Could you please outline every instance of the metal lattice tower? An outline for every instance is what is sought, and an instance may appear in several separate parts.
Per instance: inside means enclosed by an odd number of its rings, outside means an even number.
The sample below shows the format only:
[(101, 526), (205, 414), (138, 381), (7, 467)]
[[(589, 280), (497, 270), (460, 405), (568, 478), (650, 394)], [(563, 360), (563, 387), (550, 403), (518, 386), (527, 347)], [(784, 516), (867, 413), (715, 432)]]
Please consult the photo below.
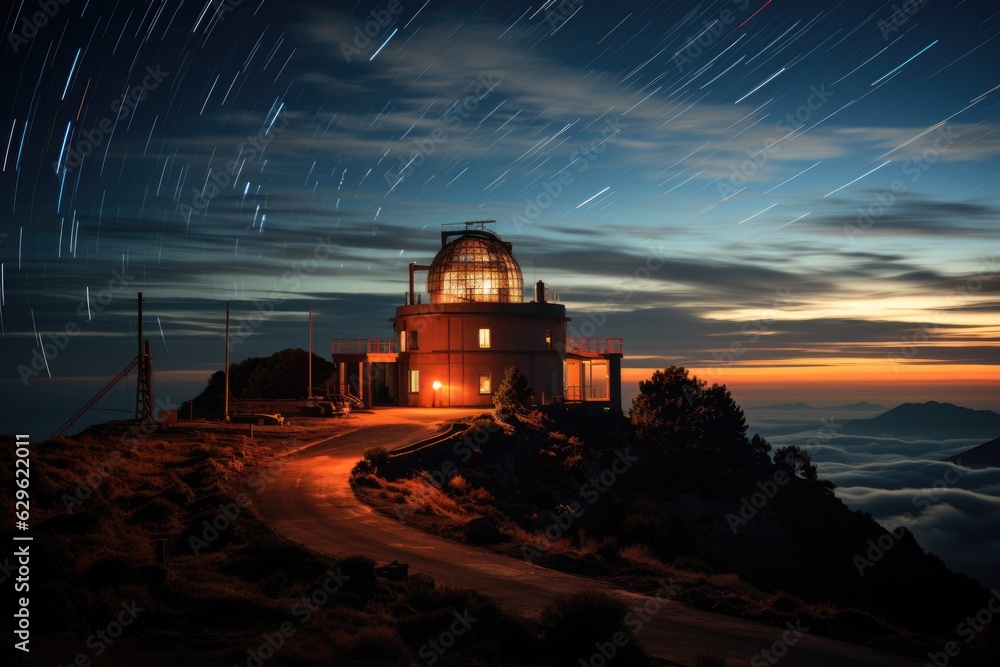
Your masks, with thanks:
[(137, 363), (138, 375), (136, 388), (135, 419), (141, 423), (153, 420), (152, 378), (151, 359), (151, 354), (149, 342), (143, 339), (142, 293), (140, 291), (137, 296), (138, 302), (138, 342)]

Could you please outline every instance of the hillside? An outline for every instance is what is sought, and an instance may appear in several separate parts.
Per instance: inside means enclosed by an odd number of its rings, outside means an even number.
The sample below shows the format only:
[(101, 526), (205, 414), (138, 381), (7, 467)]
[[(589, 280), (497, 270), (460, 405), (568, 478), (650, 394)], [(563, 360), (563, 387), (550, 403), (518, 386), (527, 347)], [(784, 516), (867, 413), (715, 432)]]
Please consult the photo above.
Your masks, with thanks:
[[(354, 484), (357, 495), (388, 515), (452, 539), (479, 544), (543, 565), (605, 579), (641, 591), (663, 576), (683, 584), (681, 599), (704, 608), (774, 624), (802, 618), (820, 634), (922, 656), (954, 634), (955, 620), (978, 608), (990, 594), (971, 578), (949, 571), (938, 557), (925, 553), (907, 529), (888, 532), (864, 512), (854, 512), (832, 494), (832, 485), (819, 479), (807, 453), (793, 446), (769, 454), (770, 446), (760, 437), (746, 438), (742, 413), (723, 388), (702, 388), (704, 403), (690, 407), (681, 388), (699, 384), (674, 368), (670, 370), (647, 395), (646, 408), (634, 401), (630, 419), (594, 416), (557, 410), (503, 416), (482, 415), (467, 433), (446, 444), (392, 458), (373, 449), (355, 469)], [(985, 646), (997, 641), (996, 631), (981, 635)], [(969, 650), (962, 656), (969, 664), (978, 664)]]
[(995, 439), (962, 452), (947, 459), (949, 461), (973, 468), (984, 467), (1000, 467), (1000, 438)]
[[(609, 636), (619, 629), (623, 604), (604, 594), (591, 595), (539, 630), (538, 622), (504, 610), (476, 591), (436, 585), (430, 576), (377, 566), (367, 555), (323, 555), (283, 538), (262, 521), (254, 503), (272, 478), (271, 466), (279, 454), (329, 434), (330, 421), (317, 419), (312, 426), (260, 427), (251, 440), (245, 427), (195, 421), (144, 435), (136, 448), (122, 449), (122, 426), (100, 425), (76, 437), (32, 444), (31, 562), (30, 599), (30, 654), (17, 654), (16, 665), (217, 665), (309, 667), (315, 665), (358, 666), (425, 664), (490, 666), (559, 664), (555, 657), (579, 650), (580, 640), (570, 636), (584, 610), (604, 614), (592, 626), (592, 635)], [(14, 458), (5, 456), (0, 462), (3, 501), (13, 508)], [(632, 641), (631, 665), (664, 665), (663, 661), (648, 661)], [(430, 643), (442, 636), (449, 641), (447, 651)], [(479, 622), (455, 626), (462, 613)], [(13, 616), (7, 616), (6, 631), (13, 637)], [(166, 539), (158, 559), (156, 539)], [(553, 605), (567, 602), (556, 596)]]
[(886, 435), (896, 437), (991, 438), (1000, 433), (1000, 414), (989, 410), (975, 410), (946, 403), (932, 401), (924, 403), (904, 403), (878, 416), (868, 419), (853, 420), (846, 423), (840, 433), (858, 435)]

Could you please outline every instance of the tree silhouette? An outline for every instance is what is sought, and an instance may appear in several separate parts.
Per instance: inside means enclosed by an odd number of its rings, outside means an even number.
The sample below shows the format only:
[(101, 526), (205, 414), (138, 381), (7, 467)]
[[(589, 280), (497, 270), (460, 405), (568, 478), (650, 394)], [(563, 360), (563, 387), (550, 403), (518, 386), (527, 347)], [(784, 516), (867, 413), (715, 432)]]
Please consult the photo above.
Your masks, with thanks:
[(528, 379), (518, 367), (510, 366), (505, 371), (504, 378), (493, 394), (493, 402), (497, 411), (501, 413), (526, 413), (532, 393)]
[[(307, 395), (308, 372), (308, 352), (299, 348), (287, 348), (268, 357), (251, 357), (230, 366), (230, 391), (233, 398), (242, 399), (263, 399), (300, 398)], [(196, 406), (203, 410), (215, 411), (222, 408), (225, 379), (224, 371), (216, 371), (210, 378), (205, 390), (194, 401)], [(314, 354), (312, 361), (314, 383), (319, 384), (336, 373), (336, 367), (332, 362)]]
[(650, 379), (639, 383), (639, 392), (632, 400), (630, 416), (638, 438), (658, 446), (667, 454), (689, 454), (705, 461), (724, 466), (740, 464), (750, 459), (755, 448), (760, 449), (767, 443), (758, 439), (753, 445), (746, 437), (747, 426), (744, 414), (724, 385), (713, 384), (710, 388), (706, 383), (679, 366), (672, 366), (660, 371), (656, 371)]
[(796, 445), (791, 445), (775, 450), (774, 455), (774, 463), (780, 468), (790, 472), (799, 477), (806, 480), (815, 482), (818, 478), (816, 465), (812, 463), (812, 458), (808, 451), (802, 449)]

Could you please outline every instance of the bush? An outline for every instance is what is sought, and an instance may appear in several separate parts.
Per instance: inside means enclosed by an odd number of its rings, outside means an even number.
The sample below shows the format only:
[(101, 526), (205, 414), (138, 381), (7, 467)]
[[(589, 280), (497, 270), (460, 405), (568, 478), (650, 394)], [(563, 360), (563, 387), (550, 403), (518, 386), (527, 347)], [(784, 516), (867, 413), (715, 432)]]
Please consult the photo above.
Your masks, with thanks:
[(493, 396), (493, 403), (498, 413), (521, 414), (526, 414), (531, 397), (533, 393), (527, 378), (521, 370), (515, 366), (506, 368), (504, 377)]
[(671, 566), (679, 570), (702, 574), (714, 574), (714, 570), (706, 563), (697, 557), (689, 556), (681, 556), (670, 563)]
[(447, 485), (454, 491), (459, 494), (465, 494), (468, 490), (468, 483), (464, 476), (459, 473), (457, 473), (450, 478), (449, 479)]
[(544, 651), (549, 664), (575, 666), (581, 663), (590, 664), (590, 659), (596, 651), (595, 642), (602, 643), (613, 642), (614, 633), (623, 632), (628, 642), (615, 654), (621, 664), (648, 665), (645, 654), (637, 646), (631, 630), (623, 625), (628, 610), (627, 606), (617, 598), (598, 590), (582, 590), (555, 597), (542, 611), (541, 620)]
[(343, 588), (345, 592), (366, 593), (372, 590), (376, 582), (376, 561), (370, 557), (361, 555), (349, 555), (340, 560), (335, 570), (339, 570), (345, 579)]
[(363, 453), (363, 459), (369, 462), (376, 473), (383, 473), (389, 464), (390, 456), (389, 452), (385, 447), (378, 446), (366, 449)]

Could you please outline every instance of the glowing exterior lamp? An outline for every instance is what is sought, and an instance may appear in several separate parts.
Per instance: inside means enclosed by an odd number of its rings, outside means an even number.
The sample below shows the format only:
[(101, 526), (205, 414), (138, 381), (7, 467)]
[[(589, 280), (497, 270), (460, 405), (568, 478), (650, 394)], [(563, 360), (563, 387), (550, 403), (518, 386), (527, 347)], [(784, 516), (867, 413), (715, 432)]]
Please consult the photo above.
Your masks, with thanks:
[(436, 380), (432, 382), (432, 387), (434, 391), (434, 399), (431, 407), (436, 407), (436, 403), (437, 395), (438, 391), (441, 389), (442, 385), (441, 381)]

